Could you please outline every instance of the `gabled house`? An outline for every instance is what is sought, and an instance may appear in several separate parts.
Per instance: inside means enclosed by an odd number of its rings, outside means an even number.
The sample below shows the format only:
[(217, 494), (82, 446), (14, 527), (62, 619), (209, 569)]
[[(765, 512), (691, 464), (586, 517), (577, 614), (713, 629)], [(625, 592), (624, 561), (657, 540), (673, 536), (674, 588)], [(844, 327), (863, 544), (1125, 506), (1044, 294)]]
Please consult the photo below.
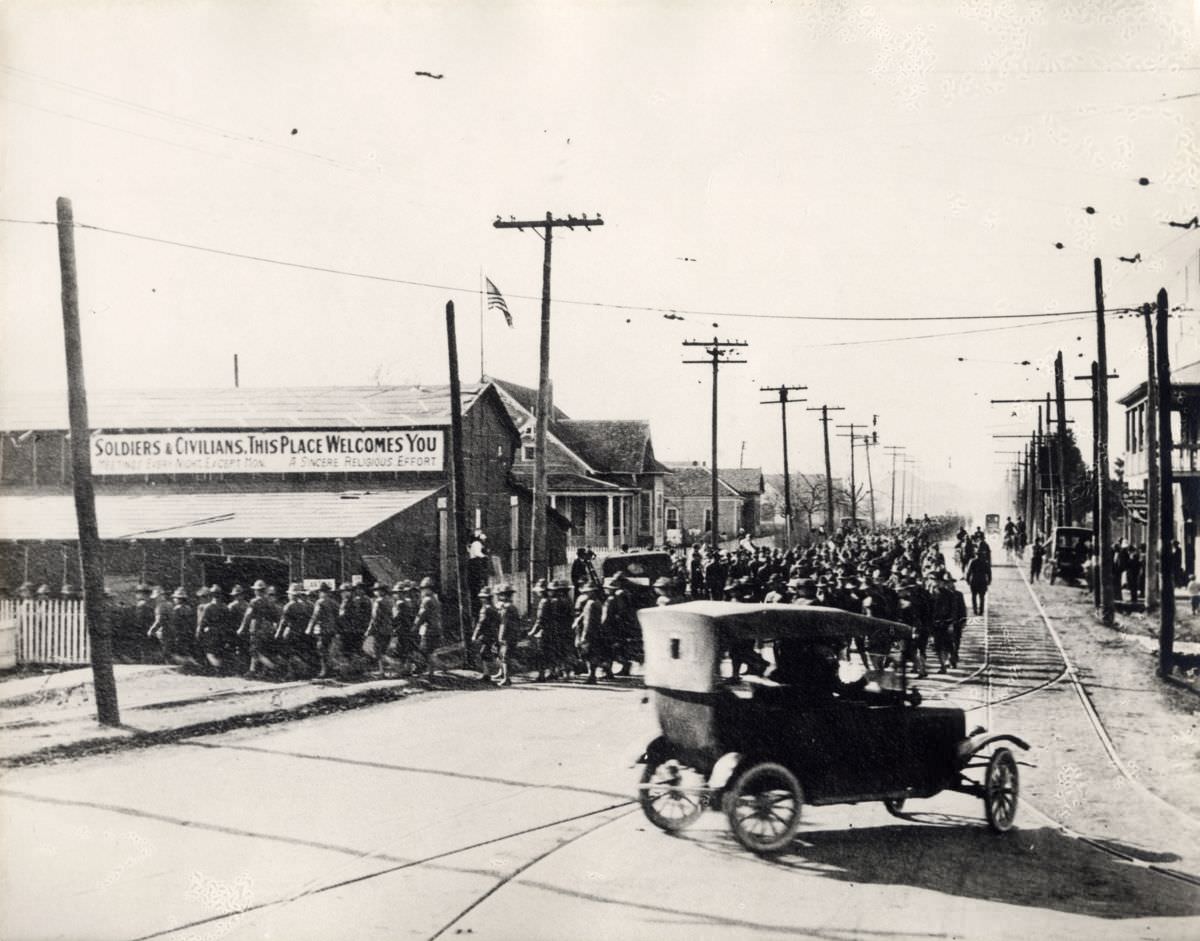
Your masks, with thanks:
[[(662, 545), (665, 540), (663, 479), (670, 473), (654, 456), (649, 423), (643, 420), (574, 420), (557, 407), (552, 407), (547, 432), (547, 487), (551, 506), (572, 522), (568, 548), (587, 546), (600, 550), (631, 546)], [(533, 486), (536, 389), (489, 377), (520, 433), (520, 446), (514, 459), (513, 476), (520, 485)]]
[[(668, 534), (673, 542), (693, 541), (711, 529), (711, 473), (708, 467), (696, 462), (667, 464), (674, 474), (665, 481), (666, 518)], [(734, 538), (742, 531), (755, 536), (761, 525), (761, 502), (765, 487), (761, 468), (738, 468), (734, 469), (718, 469), (718, 526), (725, 539)]]

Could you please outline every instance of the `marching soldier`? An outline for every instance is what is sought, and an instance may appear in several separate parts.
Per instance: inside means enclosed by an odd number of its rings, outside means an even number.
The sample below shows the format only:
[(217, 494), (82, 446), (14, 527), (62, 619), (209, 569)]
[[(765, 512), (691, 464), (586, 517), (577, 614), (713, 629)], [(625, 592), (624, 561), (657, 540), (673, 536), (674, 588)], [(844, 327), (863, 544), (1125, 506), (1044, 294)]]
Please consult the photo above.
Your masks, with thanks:
[(282, 607), (274, 636), (276, 645), (287, 664), (287, 673), (289, 680), (295, 677), (297, 661), (308, 667), (310, 660), (307, 628), (311, 621), (314, 609), (312, 604), (308, 601), (301, 582), (293, 582), (288, 589), (288, 600)]
[(259, 675), (260, 663), (265, 671), (275, 666), (268, 655), (268, 639), (273, 637), (278, 619), (274, 606), (267, 596), (267, 584), (259, 578), (252, 586), (254, 597), (249, 603), (238, 632), (245, 642), (249, 653), (249, 663), (245, 678), (254, 678)]
[(587, 684), (597, 683), (596, 673), (597, 669), (603, 668), (607, 676), (611, 676), (611, 652), (602, 628), (602, 605), (600, 600), (601, 588), (596, 582), (587, 582), (580, 590), (581, 607), (575, 621), (575, 645), (580, 658), (585, 662), (588, 668)]
[(510, 653), (515, 650), (521, 636), (521, 622), (520, 613), (512, 600), (514, 589), (510, 584), (503, 584), (494, 589), (497, 598), (498, 624), (496, 648), (498, 671), (494, 681), (499, 686), (512, 686), (509, 674), (509, 661)]
[(393, 635), (394, 628), (392, 611), (393, 605), (389, 587), (383, 583), (376, 583), (373, 590), (375, 595), (372, 605), (362, 652), (376, 660), (378, 678), (382, 679), (385, 675), (385, 657)]
[(430, 677), (434, 671), (437, 650), (443, 644), (441, 604), (436, 592), (432, 578), (424, 577), (419, 585), (421, 596), (413, 626), (418, 638), (419, 650), (425, 661), (425, 674)]
[(533, 644), (538, 668), (537, 676), (534, 682), (543, 682), (550, 677), (553, 666), (552, 656), (553, 624), (555, 605), (550, 596), (549, 588), (546, 579), (538, 579), (531, 590), (537, 598), (534, 620), (528, 636)]
[(632, 660), (638, 659), (634, 635), (638, 630), (632, 602), (625, 588), (626, 582), (624, 577), (619, 573), (608, 578), (603, 585), (607, 596), (602, 609), (601, 629), (607, 640), (614, 660), (621, 665), (615, 676), (629, 676)]
[(249, 606), (245, 596), (247, 591), (239, 584), (235, 584), (230, 591), (230, 600), (228, 604), (230, 623), (233, 628), (233, 635), (230, 639), (231, 653), (235, 658), (234, 673), (243, 673), (249, 664), (249, 645), (246, 638), (240, 635), (239, 630)]
[(229, 608), (223, 603), (221, 587), (215, 584), (209, 590), (207, 596), (208, 600), (198, 608), (195, 640), (208, 665), (214, 672), (221, 673), (224, 668), (224, 655), (228, 645), (228, 636), (231, 631)]
[(478, 597), (480, 604), (475, 626), (470, 641), (470, 646), (479, 660), (481, 679), (488, 680), (496, 674), (496, 647), (499, 630), (499, 613), (493, 605), (493, 592), (487, 585), (479, 591)]
[(389, 648), (392, 655), (401, 665), (401, 672), (411, 671), (411, 662), (416, 650), (416, 645), (412, 630), (412, 626), (416, 613), (416, 608), (411, 599), (411, 582), (402, 579), (393, 585), (393, 605), (392, 610), (393, 638)]
[(553, 616), (551, 622), (551, 662), (554, 675), (564, 680), (572, 678), (577, 660), (576, 656), (573, 624), (574, 616), (574, 606), (570, 597), (571, 583), (566, 579), (559, 578), (551, 582), (550, 589)]
[(366, 598), (362, 585), (355, 585), (345, 581), (340, 587), (342, 599), (339, 611), (339, 634), (331, 655), (336, 660), (344, 657), (351, 663), (363, 645), (371, 614), (371, 601)]
[(317, 653), (319, 668), (316, 678), (321, 679), (328, 677), (331, 665), (331, 652), (334, 641), (338, 634), (339, 604), (332, 596), (332, 588), (328, 583), (322, 583), (319, 588), (318, 600), (314, 606), (305, 634), (311, 638)]
[(166, 662), (182, 666), (194, 662), (190, 650), (195, 624), (195, 613), (189, 602), (188, 591), (181, 586), (175, 589), (172, 595), (172, 604), (167, 620), (167, 624), (162, 634), (164, 658)]
[(151, 600), (151, 588), (144, 583), (138, 585), (135, 590), (137, 597), (129, 622), (130, 628), (128, 636), (122, 636), (119, 653), (130, 662), (138, 662), (142, 651), (155, 621), (155, 607)]
[(159, 642), (163, 662), (170, 663), (173, 650), (169, 650), (170, 640), (168, 636), (168, 631), (172, 605), (164, 590), (161, 586), (155, 586), (152, 592), (151, 603), (154, 613), (154, 619), (146, 633), (147, 638)]

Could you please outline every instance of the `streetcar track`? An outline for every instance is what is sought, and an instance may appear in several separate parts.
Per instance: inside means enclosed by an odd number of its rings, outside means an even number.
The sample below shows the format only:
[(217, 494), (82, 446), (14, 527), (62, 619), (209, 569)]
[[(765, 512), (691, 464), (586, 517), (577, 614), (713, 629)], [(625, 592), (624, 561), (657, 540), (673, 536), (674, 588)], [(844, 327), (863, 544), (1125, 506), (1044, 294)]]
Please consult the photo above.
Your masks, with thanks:
[(1022, 569), (1018, 567), (1017, 572), (1028, 591), (1043, 622), (1062, 658), (1067, 676), (1106, 754), (1119, 773), (1142, 794), (1151, 798), (1194, 827), (1200, 827), (1200, 820), (1163, 798), (1137, 779), (1125, 764), (1116, 750), (1116, 746), (1069, 657), (1056, 630), (1037, 595)]

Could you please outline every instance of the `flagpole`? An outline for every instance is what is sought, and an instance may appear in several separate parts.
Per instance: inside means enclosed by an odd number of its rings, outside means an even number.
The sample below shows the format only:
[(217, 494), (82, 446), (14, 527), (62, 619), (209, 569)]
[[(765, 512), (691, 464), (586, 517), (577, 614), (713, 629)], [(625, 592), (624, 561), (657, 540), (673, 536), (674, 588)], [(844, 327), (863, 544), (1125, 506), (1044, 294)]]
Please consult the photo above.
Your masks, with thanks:
[(484, 277), (482, 267), (480, 265), (479, 274), (479, 331), (480, 353), (480, 382), (483, 382), (486, 375), (484, 356), (484, 314), (485, 310), (484, 287)]

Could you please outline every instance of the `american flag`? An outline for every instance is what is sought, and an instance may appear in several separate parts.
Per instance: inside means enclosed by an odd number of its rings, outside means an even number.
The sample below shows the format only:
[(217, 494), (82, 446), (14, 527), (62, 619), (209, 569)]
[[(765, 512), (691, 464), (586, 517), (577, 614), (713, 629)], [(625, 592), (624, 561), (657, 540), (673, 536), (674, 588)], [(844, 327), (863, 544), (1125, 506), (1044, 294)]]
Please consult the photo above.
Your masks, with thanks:
[(499, 290), (491, 280), (490, 278), (485, 278), (487, 290), (487, 305), (488, 309), (497, 309), (501, 311), (508, 326), (512, 328), (513, 324), (512, 317), (505, 300)]

